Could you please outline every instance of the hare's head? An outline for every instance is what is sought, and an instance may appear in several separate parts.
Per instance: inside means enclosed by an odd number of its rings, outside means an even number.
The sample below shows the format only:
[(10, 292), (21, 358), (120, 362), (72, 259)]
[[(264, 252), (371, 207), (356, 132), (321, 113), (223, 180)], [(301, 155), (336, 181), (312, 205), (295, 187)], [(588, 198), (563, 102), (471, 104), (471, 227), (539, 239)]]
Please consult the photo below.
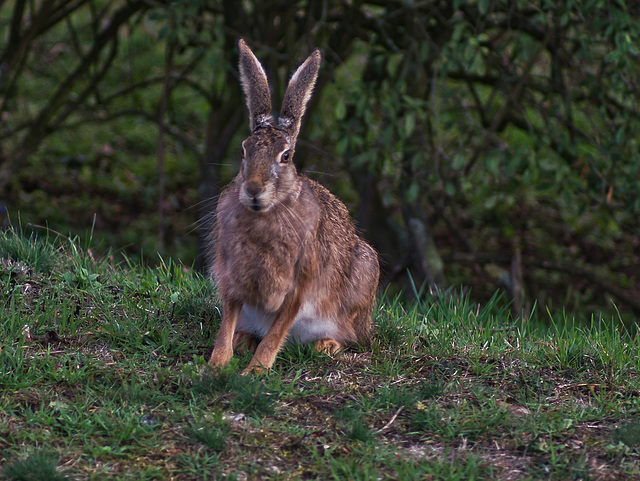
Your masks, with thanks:
[(238, 40), (240, 78), (249, 111), (249, 123), (251, 134), (242, 144), (242, 155), (240, 199), (243, 205), (255, 212), (264, 212), (292, 196), (296, 196), (300, 190), (300, 183), (293, 161), (293, 156), (302, 118), (311, 95), (322, 59), (321, 51), (316, 48), (292, 76), (284, 95), (281, 111), (277, 123), (272, 114), (271, 97), (267, 77), (261, 65), (243, 39)]

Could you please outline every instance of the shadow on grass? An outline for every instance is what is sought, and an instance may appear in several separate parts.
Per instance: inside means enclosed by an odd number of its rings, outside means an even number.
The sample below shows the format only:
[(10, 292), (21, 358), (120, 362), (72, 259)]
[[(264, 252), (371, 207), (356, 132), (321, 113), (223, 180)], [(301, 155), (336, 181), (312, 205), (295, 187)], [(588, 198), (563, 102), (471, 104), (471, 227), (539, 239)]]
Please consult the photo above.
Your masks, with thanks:
[(61, 481), (69, 479), (64, 473), (58, 471), (57, 466), (59, 457), (55, 452), (43, 450), (38, 450), (30, 454), (26, 459), (16, 461), (4, 467), (1, 479), (9, 481)]

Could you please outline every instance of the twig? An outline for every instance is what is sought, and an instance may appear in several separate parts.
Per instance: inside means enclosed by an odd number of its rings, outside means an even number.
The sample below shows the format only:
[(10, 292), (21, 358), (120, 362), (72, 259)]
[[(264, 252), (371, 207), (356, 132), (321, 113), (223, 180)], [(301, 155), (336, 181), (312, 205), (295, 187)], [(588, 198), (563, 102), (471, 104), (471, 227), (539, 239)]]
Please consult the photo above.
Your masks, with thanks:
[(400, 406), (393, 415), (390, 419), (383, 427), (376, 431), (375, 430), (376, 435), (388, 429), (394, 422), (404, 407)]
[(510, 326), (512, 327), (496, 328), (492, 328), (492, 330), (491, 331), (495, 333), (496, 332), (502, 332), (513, 331), (517, 329), (517, 326)]

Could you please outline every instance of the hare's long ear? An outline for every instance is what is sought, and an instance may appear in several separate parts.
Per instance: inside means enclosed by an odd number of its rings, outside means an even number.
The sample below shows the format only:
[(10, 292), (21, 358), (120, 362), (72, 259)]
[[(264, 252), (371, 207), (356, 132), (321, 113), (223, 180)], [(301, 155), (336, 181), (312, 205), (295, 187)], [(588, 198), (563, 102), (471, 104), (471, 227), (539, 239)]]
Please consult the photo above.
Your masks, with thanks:
[(279, 127), (285, 130), (290, 137), (291, 146), (294, 146), (300, 129), (301, 121), (312, 93), (317, 77), (322, 60), (322, 54), (320, 50), (316, 48), (309, 56), (301, 66), (296, 71), (291, 78), (283, 98), (283, 102), (279, 118)]
[(239, 68), (241, 84), (249, 111), (249, 124), (251, 132), (262, 126), (268, 126), (273, 125), (271, 98), (268, 82), (265, 72), (260, 63), (246, 43), (243, 39), (238, 39), (239, 61)]

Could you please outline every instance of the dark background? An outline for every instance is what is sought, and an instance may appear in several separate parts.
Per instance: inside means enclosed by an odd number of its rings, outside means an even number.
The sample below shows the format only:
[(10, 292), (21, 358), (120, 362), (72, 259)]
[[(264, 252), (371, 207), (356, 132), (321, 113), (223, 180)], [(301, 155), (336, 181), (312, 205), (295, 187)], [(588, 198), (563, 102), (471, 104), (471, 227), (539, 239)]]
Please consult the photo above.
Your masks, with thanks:
[(324, 50), (323, 69), (298, 142), (296, 160), (299, 170), (329, 187), (347, 203), (364, 234), (383, 255), (383, 287), (408, 293), (461, 286), (480, 302), (500, 289), (516, 315), (562, 308), (588, 322), (593, 313), (632, 324), (640, 312), (640, 208), (639, 143), (640, 5), (634, 1), (303, 1), (214, 1), (0, 0), (0, 202), (13, 225), (48, 235), (88, 237), (94, 250), (155, 263), (158, 254), (200, 267), (199, 229), (206, 224), (221, 188), (237, 173), (240, 143), (247, 133), (246, 114), (238, 83), (236, 41), (244, 36), (262, 61), (273, 84), (274, 106), (278, 106), (289, 75), (315, 46)]

